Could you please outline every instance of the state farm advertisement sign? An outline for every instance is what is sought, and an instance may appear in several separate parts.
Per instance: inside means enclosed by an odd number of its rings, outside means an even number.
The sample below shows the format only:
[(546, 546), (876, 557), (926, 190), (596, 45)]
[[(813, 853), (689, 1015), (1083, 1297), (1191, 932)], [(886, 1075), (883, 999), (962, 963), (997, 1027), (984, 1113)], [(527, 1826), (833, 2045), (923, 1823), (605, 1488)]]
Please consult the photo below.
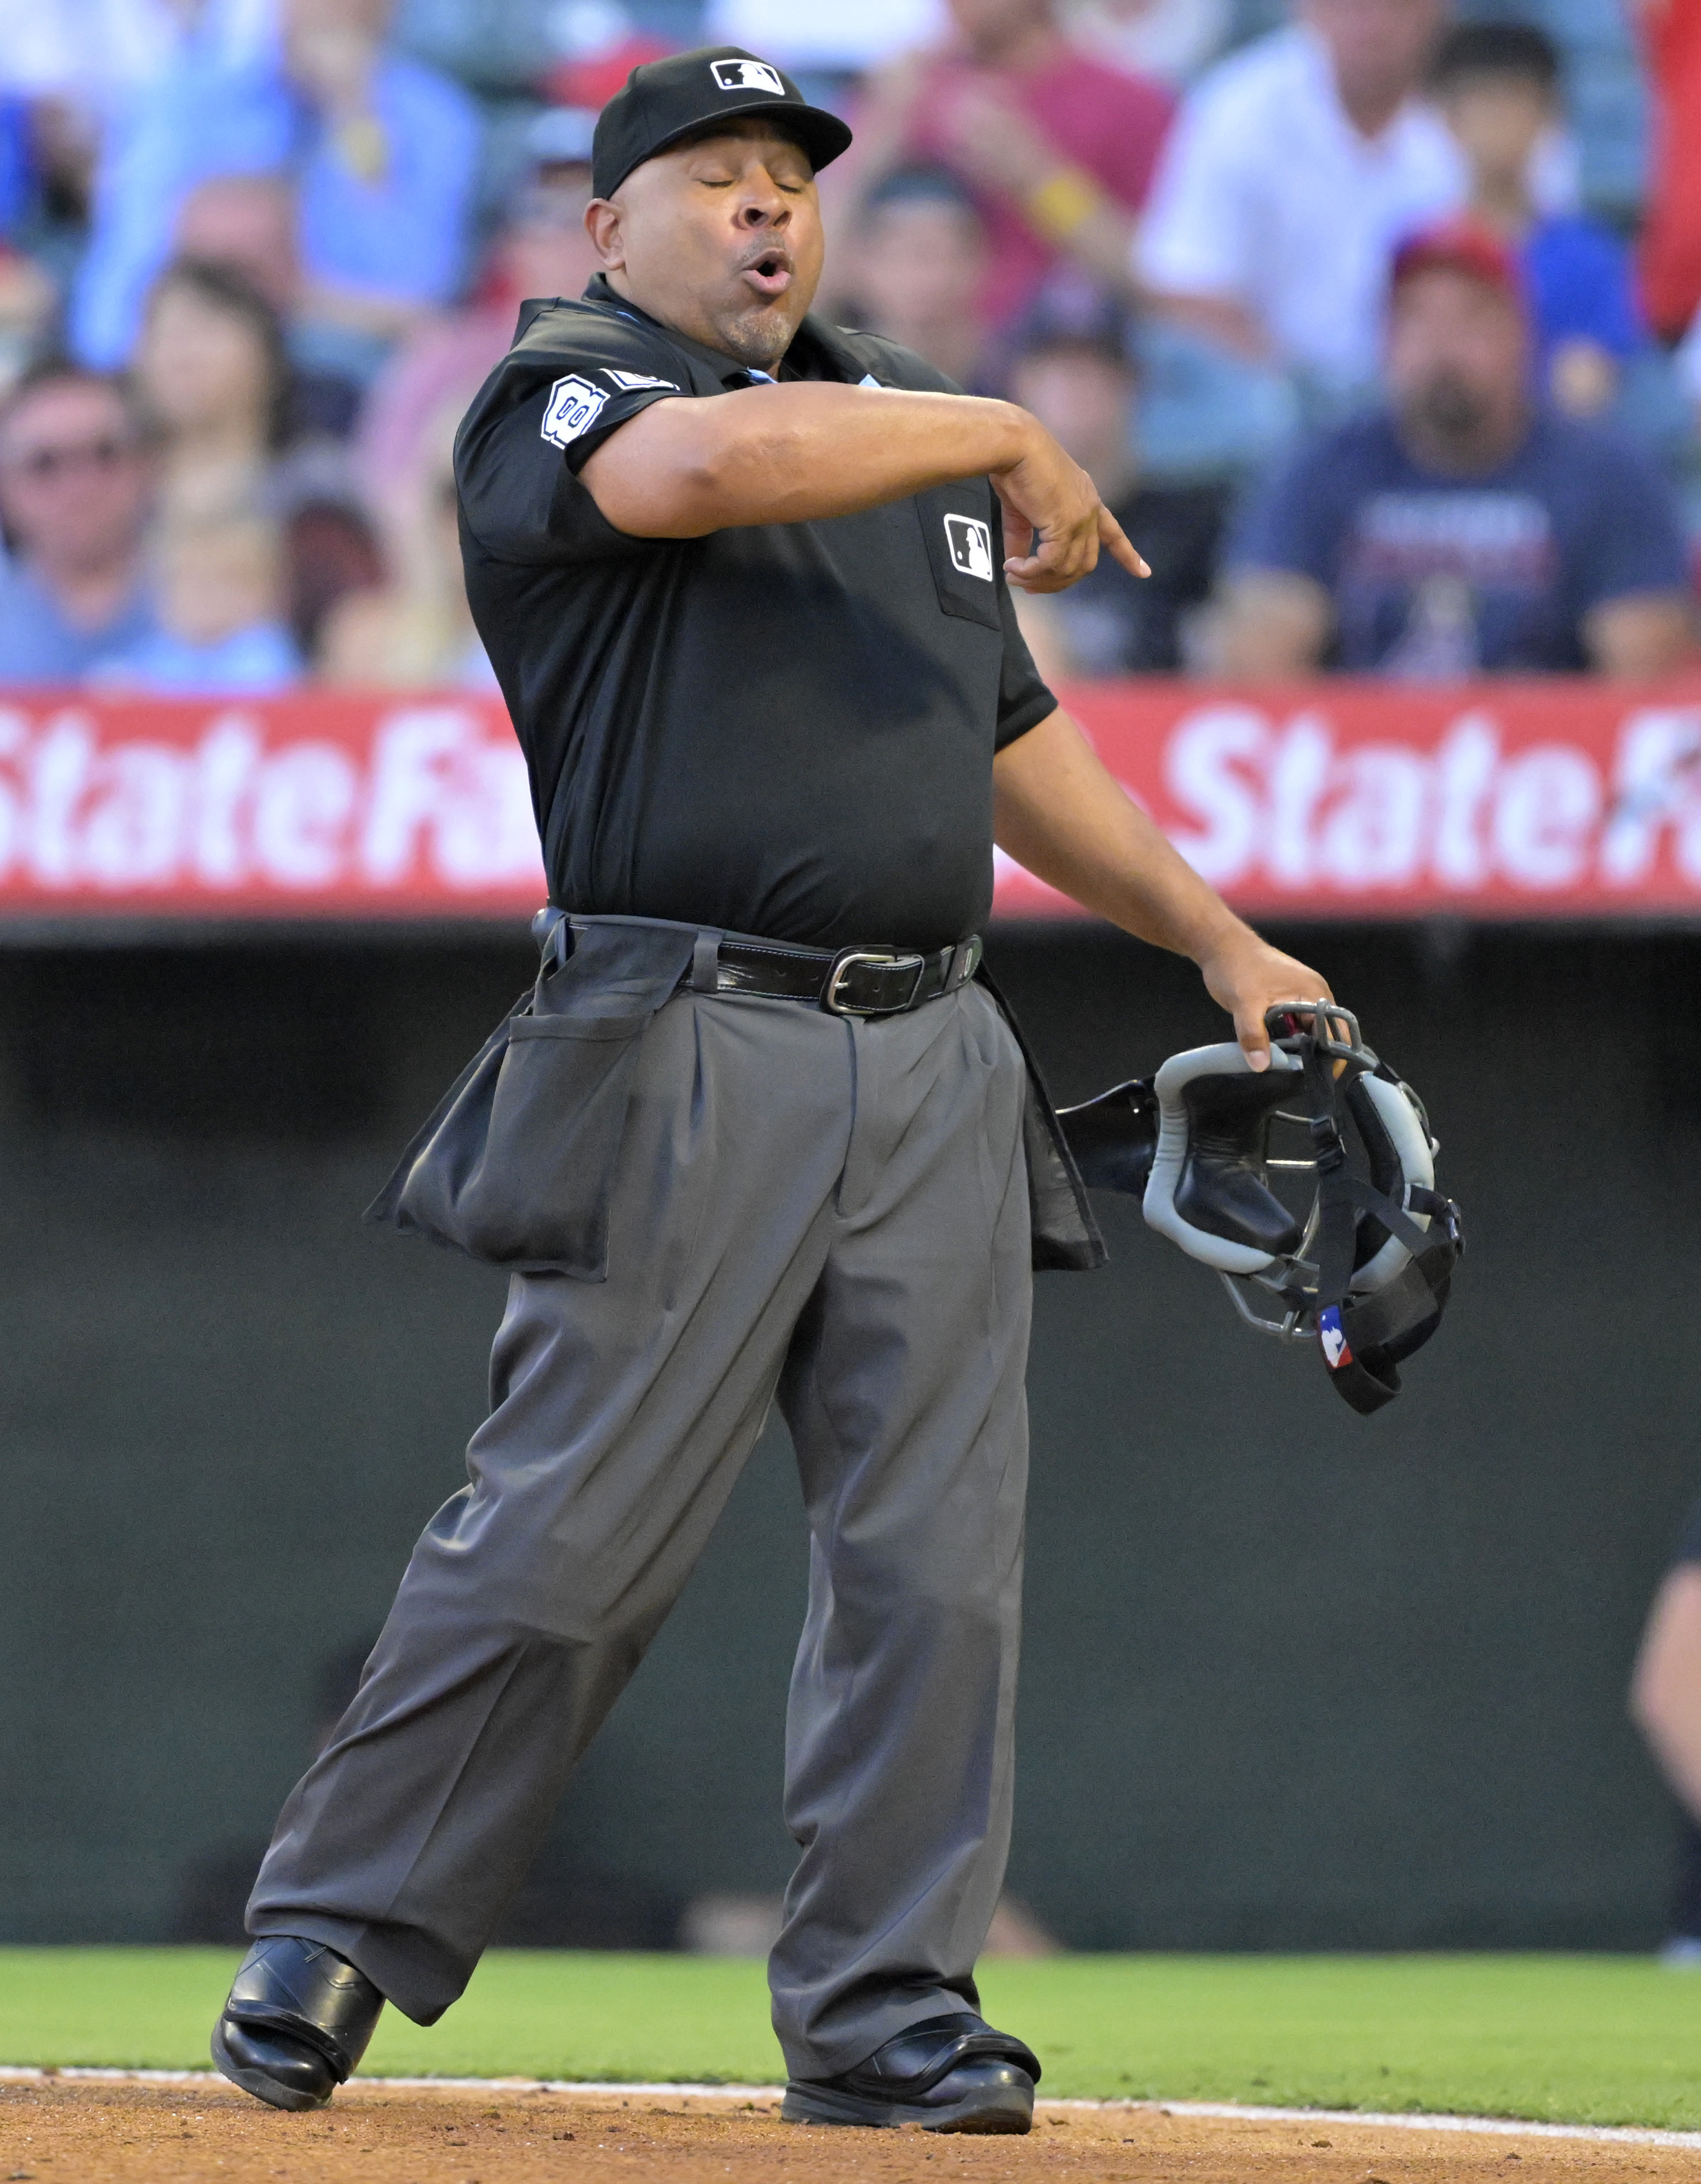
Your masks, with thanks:
[[(1701, 913), (1701, 680), (1670, 688), (1637, 690), (1582, 682), (1506, 683), (1416, 690), (1354, 681), (1215, 692), (1180, 684), (1103, 685), (1072, 690), (1068, 701), (1107, 764), (1197, 869), (1241, 909), (1257, 914), (1378, 917), (1450, 912), (1500, 917)], [(1063, 911), (1068, 906), (1016, 866), (1001, 871), (1000, 907), (1007, 916)]]
[(546, 892), (526, 768), (502, 707), (482, 700), (427, 697), (405, 702), (317, 697), (229, 704), (152, 701), (0, 703), (0, 912), (137, 911), (194, 915), (382, 916), (531, 913)]
[[(1701, 911), (1701, 682), (1664, 690), (1625, 691), (1580, 682), (1486, 684), (1421, 692), (1346, 681), (1237, 691), (1159, 682), (1079, 687), (1066, 696), (1110, 768), (1203, 874), (1247, 911), (1309, 916), (1693, 915)], [(305, 696), (249, 703), (0, 697), (0, 921), (137, 914), (155, 917), (455, 917), (529, 915), (545, 891), (525, 767), (500, 705), (479, 698)], [(1001, 857), (996, 906), (1002, 916), (1068, 915), (1074, 905)]]

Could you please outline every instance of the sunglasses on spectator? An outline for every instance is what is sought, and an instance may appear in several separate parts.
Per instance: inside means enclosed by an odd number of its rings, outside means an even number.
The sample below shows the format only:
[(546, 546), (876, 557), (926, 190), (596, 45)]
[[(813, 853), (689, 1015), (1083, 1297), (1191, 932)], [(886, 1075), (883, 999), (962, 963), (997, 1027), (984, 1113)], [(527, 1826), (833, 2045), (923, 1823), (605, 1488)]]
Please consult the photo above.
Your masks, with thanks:
[(94, 439), (26, 448), (4, 459), (4, 469), (34, 483), (50, 483), (66, 475), (89, 470), (108, 471), (133, 460), (137, 451), (135, 442), (119, 436), (107, 436)]

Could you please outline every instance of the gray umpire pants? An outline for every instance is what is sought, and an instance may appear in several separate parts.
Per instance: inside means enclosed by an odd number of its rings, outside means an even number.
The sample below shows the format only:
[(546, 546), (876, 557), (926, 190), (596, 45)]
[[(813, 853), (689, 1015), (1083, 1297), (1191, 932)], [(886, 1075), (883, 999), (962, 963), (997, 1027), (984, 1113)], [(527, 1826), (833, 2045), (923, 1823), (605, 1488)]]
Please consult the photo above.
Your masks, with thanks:
[(427, 1526), (350, 1709), (285, 1807), (248, 1909), (250, 1931), (319, 1939), (353, 1961), (410, 2018), (430, 2024), (461, 1993), (500, 1913), (527, 1874), (574, 1765), (677, 1599), (778, 1396), (795, 1445), (811, 1538), (809, 1602), (788, 1705), (784, 1816), (800, 1851), (770, 1969), (775, 2027), (793, 2076), (835, 2075), (915, 2022), (977, 2003), (973, 1970), (999, 1895), (1008, 1844), (1027, 1448), (1024, 1373), (1030, 1314), (1029, 1223), (1021, 1129), (1026, 1073), (1015, 1041), (987, 995), (973, 983), (906, 1015), (851, 1021), (793, 1001), (678, 994), (645, 1034), (614, 1178), (607, 1279), (516, 1275), (492, 1358), (492, 1413), (470, 1444), (469, 1482)]

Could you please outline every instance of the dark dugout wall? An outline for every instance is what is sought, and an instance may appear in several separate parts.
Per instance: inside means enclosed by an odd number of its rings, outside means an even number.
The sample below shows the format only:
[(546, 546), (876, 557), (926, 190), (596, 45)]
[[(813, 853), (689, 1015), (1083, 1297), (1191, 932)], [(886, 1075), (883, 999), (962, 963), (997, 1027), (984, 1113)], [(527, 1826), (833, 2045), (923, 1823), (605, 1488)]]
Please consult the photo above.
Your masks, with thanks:
[[(1315, 1362), (1241, 1332), (1212, 1278), (1112, 1205), (1110, 1271), (1041, 1279), (1032, 1386), (1035, 1462), (1021, 1782), (1012, 1883), (1070, 1945), (1085, 1947), (1647, 1947), (1659, 1936), (1673, 1814), (1622, 1714), (1638, 1621), (1700, 1468), (1701, 1363), (1689, 1325), (1701, 1198), (1701, 939), (1434, 929), (1293, 934), (1429, 1100), (1472, 1239), (1451, 1317), (1393, 1410), (1364, 1422), (1332, 1396)], [(14, 950), (0, 956), (0, 1388), (6, 1474), (0, 1558), (0, 1938), (153, 1941), (203, 1930), (239, 1891), (349, 1655), (376, 1630), (413, 1534), (459, 1477), (503, 1285), (483, 1269), (362, 1228), (357, 1217), (406, 1134), (529, 975), (523, 941), (365, 939)], [(692, 1893), (778, 1888), (789, 1861), (777, 1815), (784, 1690), (804, 1582), (802, 1529), (782, 1439), (769, 1434), (680, 1610), (584, 1767), (512, 1937), (664, 1942)], [(1062, 1099), (1078, 1098), (1221, 1031), (1189, 967), (1103, 933), (1005, 933), (991, 953)]]

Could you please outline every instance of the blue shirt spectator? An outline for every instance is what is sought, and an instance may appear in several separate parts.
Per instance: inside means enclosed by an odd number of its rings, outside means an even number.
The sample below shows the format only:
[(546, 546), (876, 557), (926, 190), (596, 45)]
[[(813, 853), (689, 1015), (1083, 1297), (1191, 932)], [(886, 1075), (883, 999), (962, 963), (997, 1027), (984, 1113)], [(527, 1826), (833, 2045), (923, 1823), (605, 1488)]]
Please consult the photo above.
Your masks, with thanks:
[(301, 678), (301, 658), (283, 623), (282, 542), (274, 526), (262, 517), (237, 515), (167, 526), (156, 550), (159, 627), (131, 649), (105, 663), (90, 679), (109, 688), (139, 689), (161, 695), (270, 694), (287, 688)]
[(307, 279), (431, 308), (451, 301), (466, 271), (470, 207), (482, 137), (477, 109), (460, 87), (416, 62), (393, 54), (380, 60), (371, 79), (368, 114), (375, 171), (358, 172), (345, 137), (312, 112), (305, 117), (305, 154), (299, 170), (300, 237), (303, 270)]
[(1488, 672), (1544, 673), (1592, 668), (1625, 677), (1670, 672), (1693, 652), (1687, 559), (1671, 493), (1639, 454), (1600, 428), (1535, 407), (1530, 395), (1531, 337), (1521, 276), (1508, 248), (1482, 226), (1455, 221), (1411, 239), (1396, 257), (1389, 307), (1386, 369), (1390, 407), (1330, 433), (1298, 454), (1248, 510), (1230, 554), (1223, 664), (1235, 676), (1305, 673), (1320, 666), (1439, 681)]
[(106, 368), (128, 359), (147, 288), (171, 252), (176, 215), (191, 188), (215, 175), (288, 171), (298, 181), (304, 307), (310, 318), (322, 309), (365, 317), (381, 340), (417, 311), (450, 300), (463, 273), (482, 130), (474, 103), (456, 86), (420, 64), (383, 50), (357, 6), (326, 27), (326, 0), (289, 0), (282, 50), (263, 61), (232, 65), (223, 47), (187, 40), (165, 73), (113, 126), (97, 180), (92, 238), (72, 303), (72, 337), (80, 357)]
[(298, 120), (293, 100), (274, 65), (231, 65), (221, 44), (187, 39), (157, 82), (143, 91), (109, 126), (95, 179), (90, 242), (72, 292), (69, 332), (78, 359), (97, 370), (118, 370), (126, 364), (137, 337), (145, 293), (171, 254), (176, 221), (181, 203), (197, 183), (215, 175), (276, 171), (288, 165), (296, 148)]
[(1631, 594), (1681, 592), (1687, 581), (1685, 551), (1668, 492), (1641, 456), (1601, 429), (1546, 414), (1534, 417), (1516, 450), (1490, 469), (1465, 477), (1442, 473), (1414, 459), (1386, 413), (1355, 421), (1304, 450), (1248, 511), (1231, 553), (1235, 565), (1299, 574), (1317, 584), (1332, 601), (1336, 665), (1349, 671), (1403, 674), (1423, 679), (1481, 671), (1542, 672), (1578, 671), (1588, 665), (1581, 635), (1591, 609)]
[(139, 589), (123, 594), (114, 614), (90, 626), (74, 621), (49, 587), (33, 571), (10, 560), (0, 560), (0, 686), (49, 686), (69, 688), (153, 638), (155, 626), (151, 610)]
[(1431, 64), (1434, 93), (1470, 171), (1469, 214), (1513, 250), (1523, 276), (1533, 332), (1532, 365), (1537, 387), (1552, 404), (1575, 417), (1602, 415), (1615, 404), (1625, 379), (1625, 366), (1648, 360), (1649, 345), (1636, 298), (1628, 251), (1601, 222), (1541, 203), (1536, 181), (1543, 151), (1564, 125), (1560, 55), (1550, 39), (1528, 22), (1470, 21), (1457, 25), (1442, 38)]
[(73, 685), (105, 661), (148, 638), (154, 626), (142, 581), (141, 544), (152, 499), (152, 476), (131, 404), (120, 387), (70, 366), (47, 364), (25, 373), (0, 407), (0, 516), (12, 550), (0, 560), (0, 685)]
[(137, 690), (162, 696), (266, 695), (286, 690), (301, 679), (301, 662), (289, 633), (277, 624), (259, 622), (209, 642), (199, 642), (165, 631), (155, 631), (131, 649), (103, 663), (91, 679), (108, 687)]

